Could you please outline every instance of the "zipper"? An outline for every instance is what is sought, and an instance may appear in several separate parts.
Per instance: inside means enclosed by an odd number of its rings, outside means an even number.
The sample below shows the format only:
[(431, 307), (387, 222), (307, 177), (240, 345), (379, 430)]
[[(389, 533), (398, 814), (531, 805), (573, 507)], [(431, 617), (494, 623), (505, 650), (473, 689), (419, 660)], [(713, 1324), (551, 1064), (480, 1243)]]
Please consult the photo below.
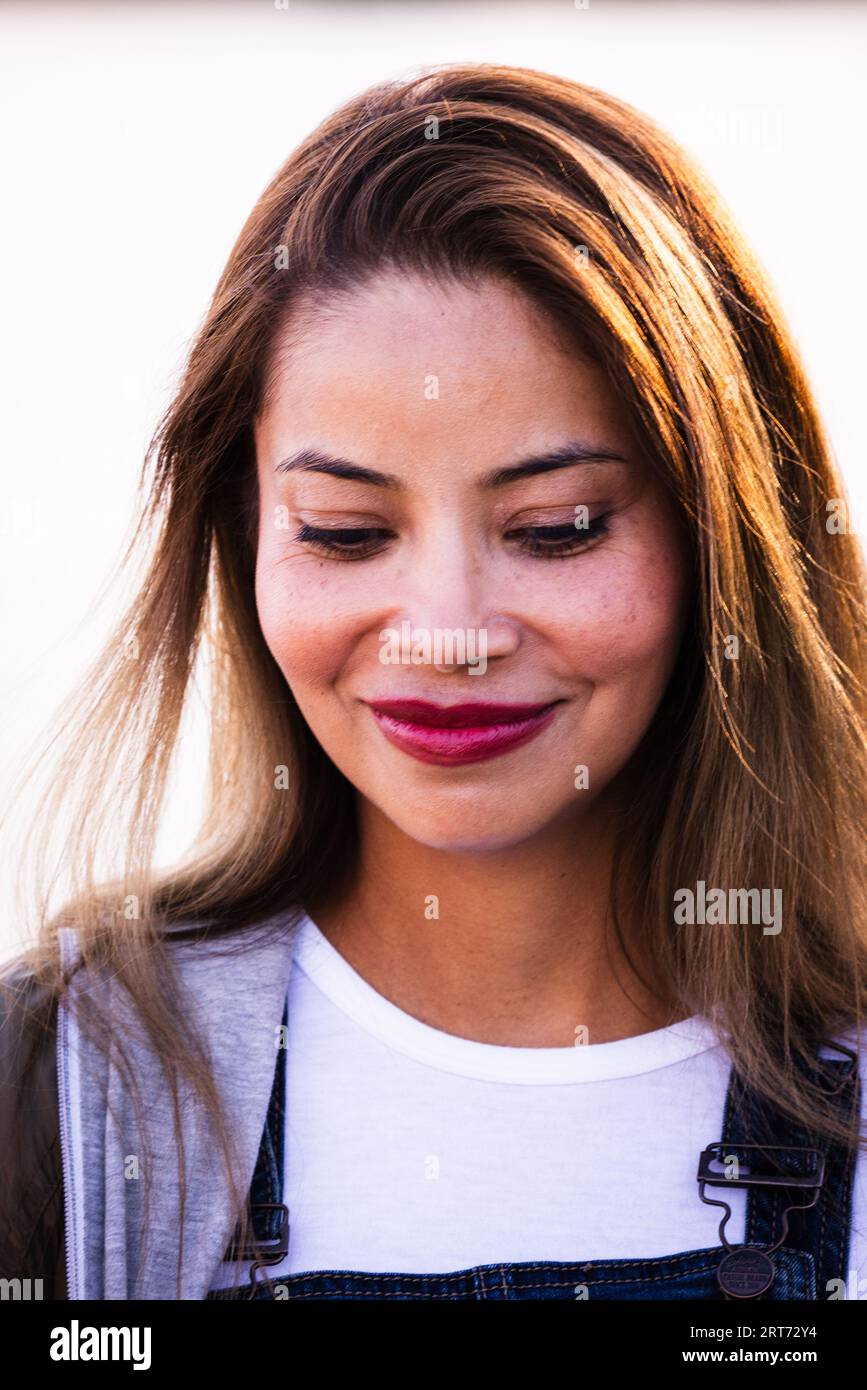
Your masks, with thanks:
[[(69, 1017), (67, 1008), (61, 1000), (58, 1004), (57, 1048), (57, 1066), (59, 1086), (58, 1099), (62, 1175), (64, 1195), (65, 1229), (65, 1257), (67, 1284), (67, 1296), (70, 1300), (78, 1298), (78, 1272), (74, 1239), (73, 1188), (73, 1179), (68, 1111), (70, 1100), (70, 1077), (68, 1061), (68, 1045)], [(66, 964), (65, 933), (67, 929), (62, 927), (59, 931), (62, 966)]]

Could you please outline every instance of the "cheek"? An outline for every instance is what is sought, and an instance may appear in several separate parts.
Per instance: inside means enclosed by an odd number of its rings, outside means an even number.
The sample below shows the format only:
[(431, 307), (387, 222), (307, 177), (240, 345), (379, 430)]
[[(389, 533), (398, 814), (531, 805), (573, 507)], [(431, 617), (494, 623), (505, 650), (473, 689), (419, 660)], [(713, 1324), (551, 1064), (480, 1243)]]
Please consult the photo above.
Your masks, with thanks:
[(674, 663), (683, 626), (685, 595), (685, 578), (681, 556), (674, 550), (662, 560), (657, 550), (649, 551), (640, 546), (602, 554), (591, 572), (586, 568), (576, 589), (564, 640), (571, 650), (576, 671), (599, 687), (619, 685), (625, 688), (646, 685), (649, 699), (658, 695)]
[(260, 547), (256, 565), (255, 592), (259, 623), (268, 648), (290, 685), (296, 680), (307, 681), (314, 679), (321, 660), (323, 621), (315, 585), (307, 584), (308, 592), (303, 600), (298, 593), (298, 584), (291, 582), (291, 564), (280, 563), (278, 556)]
[(255, 591), (259, 622), (266, 644), (291, 687), (326, 687), (351, 661), (358, 642), (357, 605), (347, 604), (346, 588), (338, 584), (329, 572), (330, 567), (317, 557), (298, 554), (283, 559), (278, 549), (262, 548), (257, 556)]

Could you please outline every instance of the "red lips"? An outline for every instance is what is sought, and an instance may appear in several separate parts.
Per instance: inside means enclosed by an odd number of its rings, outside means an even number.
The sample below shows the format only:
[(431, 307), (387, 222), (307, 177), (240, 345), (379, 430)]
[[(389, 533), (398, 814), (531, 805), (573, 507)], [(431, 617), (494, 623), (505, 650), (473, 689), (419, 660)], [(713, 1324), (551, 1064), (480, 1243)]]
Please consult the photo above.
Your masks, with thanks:
[(462, 703), (449, 706), (442, 706), (420, 700), (401, 700), (397, 701), (370, 701), (371, 707), (377, 712), (411, 724), (445, 728), (478, 727), (523, 722), (549, 708), (554, 702), (527, 704), (509, 704), (485, 702)]
[(442, 766), (455, 766), (501, 756), (534, 738), (554, 719), (561, 701), (529, 704), (510, 704), (479, 702), (442, 706), (419, 700), (371, 702), (372, 713), (386, 739), (399, 749), (421, 761)]

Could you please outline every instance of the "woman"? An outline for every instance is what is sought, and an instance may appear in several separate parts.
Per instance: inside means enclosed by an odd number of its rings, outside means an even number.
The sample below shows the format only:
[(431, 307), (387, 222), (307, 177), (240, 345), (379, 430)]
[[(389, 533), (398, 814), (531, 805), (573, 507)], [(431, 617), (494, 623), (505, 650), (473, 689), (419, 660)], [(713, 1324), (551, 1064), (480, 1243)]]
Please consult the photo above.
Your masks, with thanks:
[[(44, 910), (39, 945), (7, 971), (4, 1010), (4, 1276), (42, 1278), (55, 1296), (78, 1298), (851, 1298), (867, 1268), (861, 1037), (866, 972), (864, 567), (805, 375), (764, 278), (709, 186), (668, 136), (620, 100), (549, 74), (499, 66), (446, 66), (368, 91), (325, 121), (280, 170), (244, 225), (151, 451), (149, 568), (136, 601), (87, 683), (64, 762), (84, 778), (63, 860), (78, 876), (61, 912)], [(200, 837), (179, 866), (153, 867), (154, 831), (198, 653), (208, 657), (212, 735), (210, 797)], [(91, 867), (108, 842), (123, 870), (108, 884)]]

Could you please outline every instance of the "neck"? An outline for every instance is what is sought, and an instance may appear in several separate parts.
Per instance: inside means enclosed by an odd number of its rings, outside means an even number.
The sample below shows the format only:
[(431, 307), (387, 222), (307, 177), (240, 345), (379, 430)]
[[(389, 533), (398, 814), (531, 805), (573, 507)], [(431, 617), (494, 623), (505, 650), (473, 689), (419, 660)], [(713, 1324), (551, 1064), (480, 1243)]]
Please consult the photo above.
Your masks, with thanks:
[[(609, 1042), (655, 1029), (675, 1021), (663, 1000), (630, 966), (609, 921), (606, 925), (616, 817), (595, 804), (591, 815), (566, 822), (521, 845), (479, 853), (434, 848), (410, 839), (368, 802), (359, 805), (360, 859), (352, 884), (339, 901), (311, 904), (310, 915), (327, 939), (374, 989), (406, 1012), (436, 1028), (469, 1039), (506, 1046), (555, 1047)], [(644, 977), (649, 973), (639, 927), (623, 923), (630, 958)]]

